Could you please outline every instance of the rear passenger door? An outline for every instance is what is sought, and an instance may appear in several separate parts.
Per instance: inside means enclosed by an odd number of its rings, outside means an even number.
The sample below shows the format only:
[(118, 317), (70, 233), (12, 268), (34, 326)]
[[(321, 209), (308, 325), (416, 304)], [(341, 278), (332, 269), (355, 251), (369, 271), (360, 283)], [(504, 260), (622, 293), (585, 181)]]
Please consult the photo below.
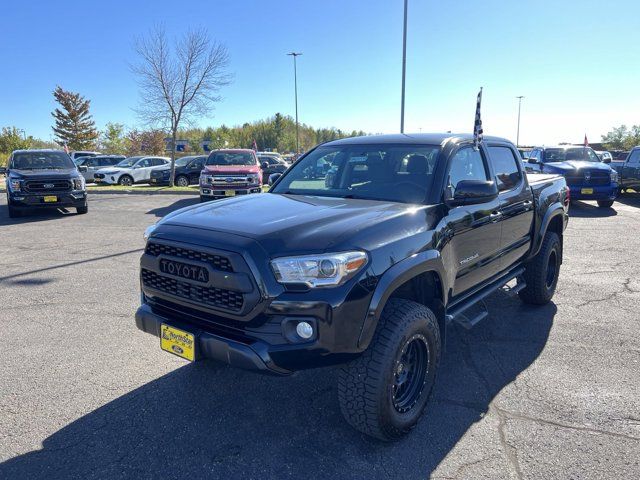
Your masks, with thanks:
[(506, 144), (489, 144), (488, 147), (491, 169), (499, 191), (499, 203), (500, 221), (502, 225), (500, 241), (501, 270), (505, 270), (522, 258), (529, 251), (531, 236), (531, 227), (533, 220), (533, 196), (521, 168), (517, 150)]
[(622, 185), (626, 188), (631, 188), (640, 186), (640, 147), (631, 151), (626, 162), (623, 166), (621, 173), (622, 181)]
[[(464, 205), (450, 208), (446, 218), (445, 232), (449, 238), (450, 258), (445, 261), (450, 262), (452, 270), (456, 272), (453, 290), (453, 298), (497, 274), (500, 268), (498, 255), (500, 236), (500, 223), (495, 220), (499, 217), (499, 202), (496, 198), (490, 202), (472, 205)], [(454, 193), (457, 183), (463, 180), (480, 180), (485, 181), (491, 178), (484, 150), (476, 150), (471, 146), (463, 146), (454, 153), (449, 163), (447, 178), (447, 188)]]
[(198, 183), (200, 174), (204, 166), (204, 162), (207, 157), (202, 156), (195, 159), (191, 161), (187, 167), (188, 178), (190, 183)]

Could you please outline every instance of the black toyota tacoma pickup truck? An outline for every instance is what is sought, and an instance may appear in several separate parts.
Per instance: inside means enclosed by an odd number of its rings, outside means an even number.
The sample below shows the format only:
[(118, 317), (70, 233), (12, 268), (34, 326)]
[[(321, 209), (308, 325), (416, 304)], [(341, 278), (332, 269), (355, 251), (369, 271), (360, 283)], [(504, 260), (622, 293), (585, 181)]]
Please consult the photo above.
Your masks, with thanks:
[(61, 208), (74, 207), (80, 215), (88, 212), (87, 195), (85, 181), (81, 173), (87, 170), (86, 166), (77, 167), (65, 151), (33, 149), (35, 150), (17, 150), (12, 153), (5, 168), (0, 168), (0, 174), (6, 174), (6, 192), (9, 217), (14, 218), (20, 216), (26, 211), (45, 208)]
[[(145, 231), (146, 247), (141, 259), (141, 305), (136, 314), (136, 327), (160, 338), (161, 348), (190, 360), (210, 358), (241, 368), (286, 375), (297, 370), (340, 363), (338, 386), (339, 403), (344, 416), (354, 428), (380, 439), (393, 440), (408, 432), (418, 422), (431, 393), (445, 340), (447, 323), (457, 322), (468, 328), (487, 315), (482, 299), (507, 284), (527, 304), (542, 305), (552, 300), (562, 260), (569, 192), (562, 176), (523, 173), (519, 152), (508, 140), (487, 136), (477, 149), (470, 135), (424, 134), (372, 136), (337, 140), (315, 147), (276, 180), (267, 194), (238, 197), (189, 207), (173, 212)], [(327, 172), (309, 177), (308, 171)]]

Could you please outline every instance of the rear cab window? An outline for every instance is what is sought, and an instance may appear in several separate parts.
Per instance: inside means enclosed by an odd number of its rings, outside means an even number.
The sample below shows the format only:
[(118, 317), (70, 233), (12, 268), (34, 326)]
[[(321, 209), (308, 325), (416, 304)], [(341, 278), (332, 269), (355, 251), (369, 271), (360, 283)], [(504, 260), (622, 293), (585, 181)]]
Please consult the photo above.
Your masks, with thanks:
[(490, 160), (494, 173), (499, 192), (510, 190), (516, 188), (521, 182), (523, 177), (519, 165), (520, 159), (515, 157), (515, 152), (510, 148), (506, 146), (488, 146)]

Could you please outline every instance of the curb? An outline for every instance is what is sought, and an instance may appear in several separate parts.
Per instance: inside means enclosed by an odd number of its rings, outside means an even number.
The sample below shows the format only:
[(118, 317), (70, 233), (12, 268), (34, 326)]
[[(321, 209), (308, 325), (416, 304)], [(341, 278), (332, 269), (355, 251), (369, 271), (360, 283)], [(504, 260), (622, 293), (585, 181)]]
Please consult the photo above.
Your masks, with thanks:
[(147, 191), (125, 190), (116, 190), (108, 189), (102, 190), (87, 190), (88, 195), (114, 194), (137, 195), (180, 195), (195, 196), (199, 196), (199, 190), (193, 191), (194, 192), (186, 191), (166, 191), (162, 190), (156, 191)]

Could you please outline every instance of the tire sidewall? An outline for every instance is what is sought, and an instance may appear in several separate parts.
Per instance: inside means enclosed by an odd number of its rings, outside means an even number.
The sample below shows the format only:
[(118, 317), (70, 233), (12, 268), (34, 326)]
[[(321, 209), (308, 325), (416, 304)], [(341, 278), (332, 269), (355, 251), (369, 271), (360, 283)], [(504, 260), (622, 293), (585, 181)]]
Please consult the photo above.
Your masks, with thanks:
[[(133, 184), (133, 180), (130, 176), (126, 175), (122, 175), (118, 180), (118, 184), (122, 185), (123, 186), (132, 186)], [(128, 183), (123, 183), (123, 180), (127, 179), (128, 179)]]
[[(544, 266), (545, 275), (544, 276), (545, 282), (543, 286), (546, 297), (550, 300), (553, 296), (557, 287), (559, 276), (561, 263), (560, 259), (561, 259), (560, 243), (558, 238), (555, 234), (550, 242), (548, 247), (545, 251)], [(546, 275), (548, 271), (552, 253), (555, 253), (556, 269), (555, 275), (551, 286), (547, 286), (546, 281)]]
[[(176, 185), (182, 187), (189, 186), (189, 182), (188, 178), (183, 175), (179, 175), (176, 179), (175, 183)], [(184, 181), (184, 185), (180, 185), (180, 181)]]
[[(435, 383), (436, 375), (438, 368), (440, 347), (439, 342), (427, 318), (418, 318), (410, 323), (395, 343), (395, 349), (384, 366), (384, 388), (381, 388), (381, 396), (379, 404), (381, 408), (380, 416), (385, 420), (381, 424), (387, 425), (389, 437), (397, 437), (407, 432), (417, 423), (424, 411), (428, 402)], [(394, 374), (403, 349), (407, 342), (416, 335), (424, 336), (428, 349), (428, 370), (423, 389), (417, 402), (409, 411), (402, 413), (395, 409), (393, 402), (393, 392)]]

